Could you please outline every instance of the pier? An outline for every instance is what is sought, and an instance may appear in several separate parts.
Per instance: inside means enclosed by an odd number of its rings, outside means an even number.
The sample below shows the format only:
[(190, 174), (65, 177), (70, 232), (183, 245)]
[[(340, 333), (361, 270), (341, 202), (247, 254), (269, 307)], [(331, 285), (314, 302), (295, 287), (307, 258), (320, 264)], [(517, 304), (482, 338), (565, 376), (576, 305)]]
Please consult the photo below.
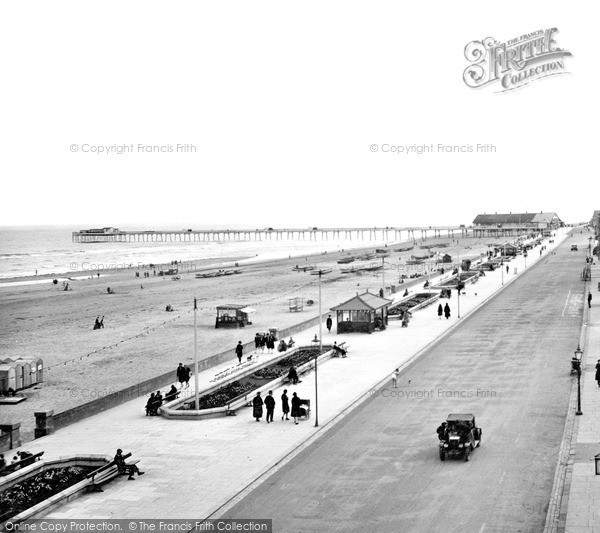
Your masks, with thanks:
[(391, 227), (351, 228), (279, 228), (220, 230), (213, 229), (199, 230), (166, 230), (124, 231), (114, 228), (104, 228), (96, 230), (83, 230), (76, 232), (72, 232), (72, 242), (77, 243), (112, 243), (116, 242), (129, 243), (152, 242), (201, 242), (291, 240), (300, 240), (325, 241), (330, 239), (367, 240), (393, 240), (397, 241), (447, 237), (448, 238), (473, 236), (473, 229), (462, 226), (446, 226), (436, 227)]

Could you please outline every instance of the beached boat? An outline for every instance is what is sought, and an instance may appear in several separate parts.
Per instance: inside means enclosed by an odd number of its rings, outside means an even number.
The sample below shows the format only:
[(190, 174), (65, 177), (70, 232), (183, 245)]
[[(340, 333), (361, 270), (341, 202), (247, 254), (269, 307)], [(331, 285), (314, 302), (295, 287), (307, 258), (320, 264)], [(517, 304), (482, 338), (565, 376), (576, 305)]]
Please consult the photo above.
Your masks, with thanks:
[(353, 257), (348, 257), (340, 259), (336, 262), (339, 264), (346, 264), (355, 261), (355, 258)]
[(420, 249), (425, 249), (427, 250), (432, 249), (438, 246), (437, 244), (433, 245), (422, 245), (421, 244)]
[(397, 252), (405, 252), (414, 249), (414, 245), (409, 245), (411, 246), (406, 246), (397, 248), (393, 251)]
[(370, 260), (374, 258), (376, 254), (368, 253), (357, 257), (358, 260)]
[(340, 271), (341, 273), (345, 274), (357, 272), (361, 269), (359, 269), (355, 267), (349, 267), (345, 268), (341, 268)]
[(383, 267), (383, 265), (372, 265), (374, 266), (369, 266), (360, 268), (359, 270), (362, 271), (374, 271), (381, 270)]
[(425, 254), (427, 255), (411, 255), (411, 259), (416, 260), (425, 260), (429, 258), (430, 256), (430, 254)]
[(422, 264), (424, 260), (416, 259), (418, 260), (412, 259), (411, 260), (407, 260), (406, 263), (408, 265), (413, 265)]
[(309, 271), (316, 269), (315, 268), (314, 266), (307, 266), (301, 267), (297, 265), (291, 269), (294, 271), (300, 272), (304, 272)]
[(196, 278), (200, 279), (201, 278), (208, 278), (224, 276), (239, 274), (240, 274), (244, 271), (242, 270), (218, 270), (220, 271), (215, 271), (206, 273), (196, 274)]
[(386, 254), (390, 251), (387, 248), (385, 249), (375, 249), (376, 253), (381, 254)]

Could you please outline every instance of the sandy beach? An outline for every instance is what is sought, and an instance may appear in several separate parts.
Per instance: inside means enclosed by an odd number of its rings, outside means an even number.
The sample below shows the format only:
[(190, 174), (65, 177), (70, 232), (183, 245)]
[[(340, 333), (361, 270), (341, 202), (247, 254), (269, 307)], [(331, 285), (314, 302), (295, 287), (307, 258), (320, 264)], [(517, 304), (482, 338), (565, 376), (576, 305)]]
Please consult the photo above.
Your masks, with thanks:
[[(316, 276), (292, 270), (295, 265), (316, 265), (334, 270), (322, 279), (322, 303), (323, 311), (365, 290), (376, 292), (382, 287), (382, 271), (343, 274), (340, 269), (358, 264), (336, 264), (341, 257), (375, 251), (374, 244), (360, 250), (321, 254), (297, 258), (244, 264), (241, 258), (226, 258), (240, 261), (241, 274), (214, 278), (197, 279), (194, 272), (180, 272), (177, 281), (168, 276), (136, 277), (133, 270), (103, 272), (99, 278), (76, 279), (82, 272), (68, 274), (71, 291), (64, 291), (62, 283), (54, 285), (49, 277), (46, 283), (0, 287), (2, 334), (0, 352), (5, 357), (37, 355), (43, 359), (45, 368), (44, 383), (21, 391), (28, 401), (0, 408), (0, 423), (21, 422), (21, 433), (24, 441), (32, 439), (35, 411), (52, 409), (59, 412), (173, 370), (173, 377), (178, 363), (191, 364), (193, 360), (193, 299), (198, 301), (198, 358), (202, 359), (234, 347), (238, 340), (249, 343), (257, 332), (273, 327), (285, 328), (315, 317), (318, 313), (318, 285)], [(251, 317), (253, 325), (243, 329), (215, 329), (216, 306), (225, 303), (249, 304), (257, 310)], [(385, 285), (398, 285), (400, 274), (423, 272), (427, 265), (406, 267), (405, 261), (413, 254), (423, 255), (419, 241), (414, 250), (400, 253), (392, 251), (401, 243), (388, 246), (390, 254), (386, 259)], [(457, 250), (461, 259), (479, 257), (494, 239), (462, 238), (457, 245), (450, 237), (425, 240), (426, 245), (450, 243), (449, 247), (437, 249), (443, 254), (448, 252), (456, 262)], [(291, 296), (314, 300), (316, 304), (296, 313), (290, 313), (288, 300)], [(104, 329), (92, 330), (96, 316), (104, 317)], [(205, 264), (195, 266), (199, 270), (218, 270)], [(169, 303), (176, 311), (169, 313), (164, 310)], [(115, 294), (106, 293), (109, 286)], [(380, 259), (368, 263), (382, 263)], [(118, 343), (114, 348), (102, 349)]]

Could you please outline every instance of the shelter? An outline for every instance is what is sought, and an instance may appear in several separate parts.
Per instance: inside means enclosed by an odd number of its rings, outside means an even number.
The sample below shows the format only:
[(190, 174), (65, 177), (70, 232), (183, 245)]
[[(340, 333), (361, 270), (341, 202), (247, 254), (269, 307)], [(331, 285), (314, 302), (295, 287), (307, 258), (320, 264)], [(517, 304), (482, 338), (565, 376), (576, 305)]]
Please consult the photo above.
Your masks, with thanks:
[(393, 301), (367, 292), (355, 296), (349, 300), (331, 308), (331, 310), (336, 312), (337, 324), (337, 333), (360, 332), (372, 333), (376, 329), (384, 330), (388, 322), (388, 308)]
[(255, 312), (255, 309), (243, 304), (226, 304), (221, 306), (217, 306), (217, 314), (215, 328), (239, 328), (247, 326), (253, 324), (249, 319), (248, 314)]

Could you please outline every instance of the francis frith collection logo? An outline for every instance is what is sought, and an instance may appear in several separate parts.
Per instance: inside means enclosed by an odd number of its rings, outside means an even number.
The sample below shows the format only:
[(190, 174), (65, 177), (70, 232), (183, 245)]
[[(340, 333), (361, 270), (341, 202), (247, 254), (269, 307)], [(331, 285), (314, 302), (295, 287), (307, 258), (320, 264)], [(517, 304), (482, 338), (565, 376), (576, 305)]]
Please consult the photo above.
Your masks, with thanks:
[(479, 88), (494, 84), (499, 82), (502, 92), (508, 91), (523, 87), (537, 80), (550, 76), (566, 74), (565, 65), (565, 58), (573, 54), (558, 47), (555, 38), (557, 28), (536, 31), (501, 43), (489, 36), (481, 41), (471, 41), (465, 48), (465, 57), (471, 64), (464, 70), (463, 77), (465, 84), (472, 88)]

